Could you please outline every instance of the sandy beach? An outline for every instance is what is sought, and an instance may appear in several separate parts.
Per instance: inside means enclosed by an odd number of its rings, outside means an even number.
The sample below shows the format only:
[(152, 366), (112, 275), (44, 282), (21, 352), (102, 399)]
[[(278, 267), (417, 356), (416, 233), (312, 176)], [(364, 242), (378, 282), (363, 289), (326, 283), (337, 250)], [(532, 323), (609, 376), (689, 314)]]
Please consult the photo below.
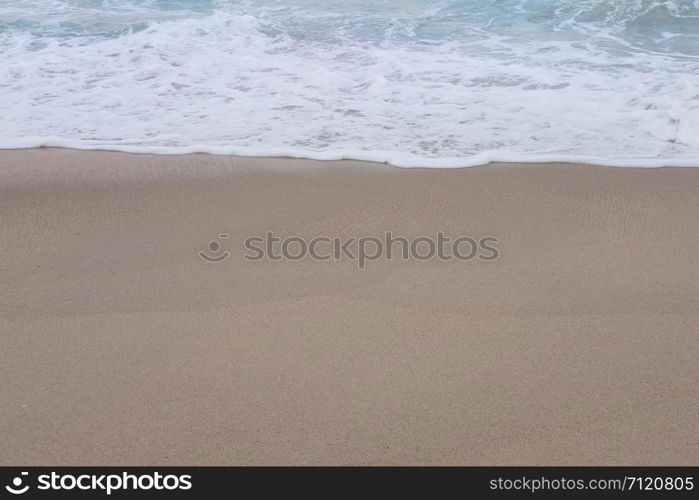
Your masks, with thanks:
[[(171, 156), (41, 149), (0, 151), (0, 281), (0, 465), (235, 465), (239, 464), (690, 465), (699, 464), (699, 252), (699, 168), (637, 169), (555, 164), (503, 164), (463, 169), (402, 169), (381, 164), (199, 155)], [(242, 239), (268, 232), (305, 237), (381, 236), (388, 231), (413, 237), (437, 233), (498, 237), (498, 260), (376, 260), (360, 271), (352, 261), (248, 261), (242, 258)], [(198, 254), (222, 233), (229, 237), (220, 243), (231, 255), (220, 263), (205, 262)]]

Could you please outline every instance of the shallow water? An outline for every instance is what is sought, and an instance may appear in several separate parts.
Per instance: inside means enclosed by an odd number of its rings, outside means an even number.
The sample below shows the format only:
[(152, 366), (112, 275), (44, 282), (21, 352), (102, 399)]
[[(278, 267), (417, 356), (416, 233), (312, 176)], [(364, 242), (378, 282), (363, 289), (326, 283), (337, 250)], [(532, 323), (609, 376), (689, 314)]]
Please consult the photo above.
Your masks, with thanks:
[(100, 1), (90, 0), (2, 0), (0, 12), (0, 148), (46, 145), (167, 153), (206, 151), (215, 153), (369, 159), (404, 166), (466, 166), (494, 160), (523, 161), (572, 160), (621, 165), (699, 165), (699, 0), (652, 1), (648, 0), (370, 0), (320, 2), (309, 0), (221, 1), (201, 0)]

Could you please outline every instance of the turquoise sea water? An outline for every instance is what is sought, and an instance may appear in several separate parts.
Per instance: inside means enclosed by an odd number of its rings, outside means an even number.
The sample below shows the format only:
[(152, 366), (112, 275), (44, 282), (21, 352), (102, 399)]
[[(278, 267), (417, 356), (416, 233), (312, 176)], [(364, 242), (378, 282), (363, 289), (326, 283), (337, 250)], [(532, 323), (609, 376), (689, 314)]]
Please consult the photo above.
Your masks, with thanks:
[(171, 153), (194, 151), (235, 154), (371, 159), (406, 166), (466, 166), (494, 160), (578, 160), (620, 165), (699, 165), (699, 0), (393, 0), (319, 1), (301, 0), (221, 1), (204, 0), (0, 0), (0, 148), (46, 145)]

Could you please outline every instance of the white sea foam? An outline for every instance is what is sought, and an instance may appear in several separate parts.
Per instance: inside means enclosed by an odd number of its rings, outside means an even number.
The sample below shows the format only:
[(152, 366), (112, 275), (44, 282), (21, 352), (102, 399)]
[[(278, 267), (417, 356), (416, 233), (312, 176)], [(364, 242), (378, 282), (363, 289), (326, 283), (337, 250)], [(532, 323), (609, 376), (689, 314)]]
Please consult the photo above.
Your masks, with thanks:
[[(0, 7), (0, 43), (0, 148), (51, 146), (173, 154), (190, 152), (325, 159), (347, 158), (387, 162), (400, 166), (459, 167), (498, 161), (576, 161), (619, 166), (699, 166), (699, 52), (699, 2), (676, 0), (659, 10), (640, 0), (630, 12), (627, 3), (612, 0), (580, 2), (503, 1), (485, 7), (472, 0), (360, 4), (330, 3), (321, 8), (300, 0), (258, 2), (257, 6), (235, 2), (189, 2), (109, 2), (96, 7), (94, 2), (49, 1), (43, 24), (16, 5)], [(663, 15), (663, 30), (651, 19)]]

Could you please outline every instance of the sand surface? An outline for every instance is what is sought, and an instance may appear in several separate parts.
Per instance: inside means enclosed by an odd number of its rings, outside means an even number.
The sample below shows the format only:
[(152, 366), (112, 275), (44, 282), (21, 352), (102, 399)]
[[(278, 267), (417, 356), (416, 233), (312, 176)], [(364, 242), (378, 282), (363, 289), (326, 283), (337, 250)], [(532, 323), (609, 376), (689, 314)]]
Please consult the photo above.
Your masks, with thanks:
[[(530, 465), (699, 464), (699, 169), (629, 169), (571, 165), (501, 165), (455, 170), (401, 169), (352, 161), (330, 162), (205, 156), (158, 156), (43, 149), (0, 152), (0, 464), (42, 465), (95, 464), (421, 464)], [(361, 272), (353, 261), (245, 261), (242, 239), (270, 231), (285, 235), (315, 236), (432, 235), (441, 230), (451, 235), (497, 236), (500, 256), (496, 261), (375, 261)], [(222, 232), (230, 258), (212, 265), (197, 255)]]

